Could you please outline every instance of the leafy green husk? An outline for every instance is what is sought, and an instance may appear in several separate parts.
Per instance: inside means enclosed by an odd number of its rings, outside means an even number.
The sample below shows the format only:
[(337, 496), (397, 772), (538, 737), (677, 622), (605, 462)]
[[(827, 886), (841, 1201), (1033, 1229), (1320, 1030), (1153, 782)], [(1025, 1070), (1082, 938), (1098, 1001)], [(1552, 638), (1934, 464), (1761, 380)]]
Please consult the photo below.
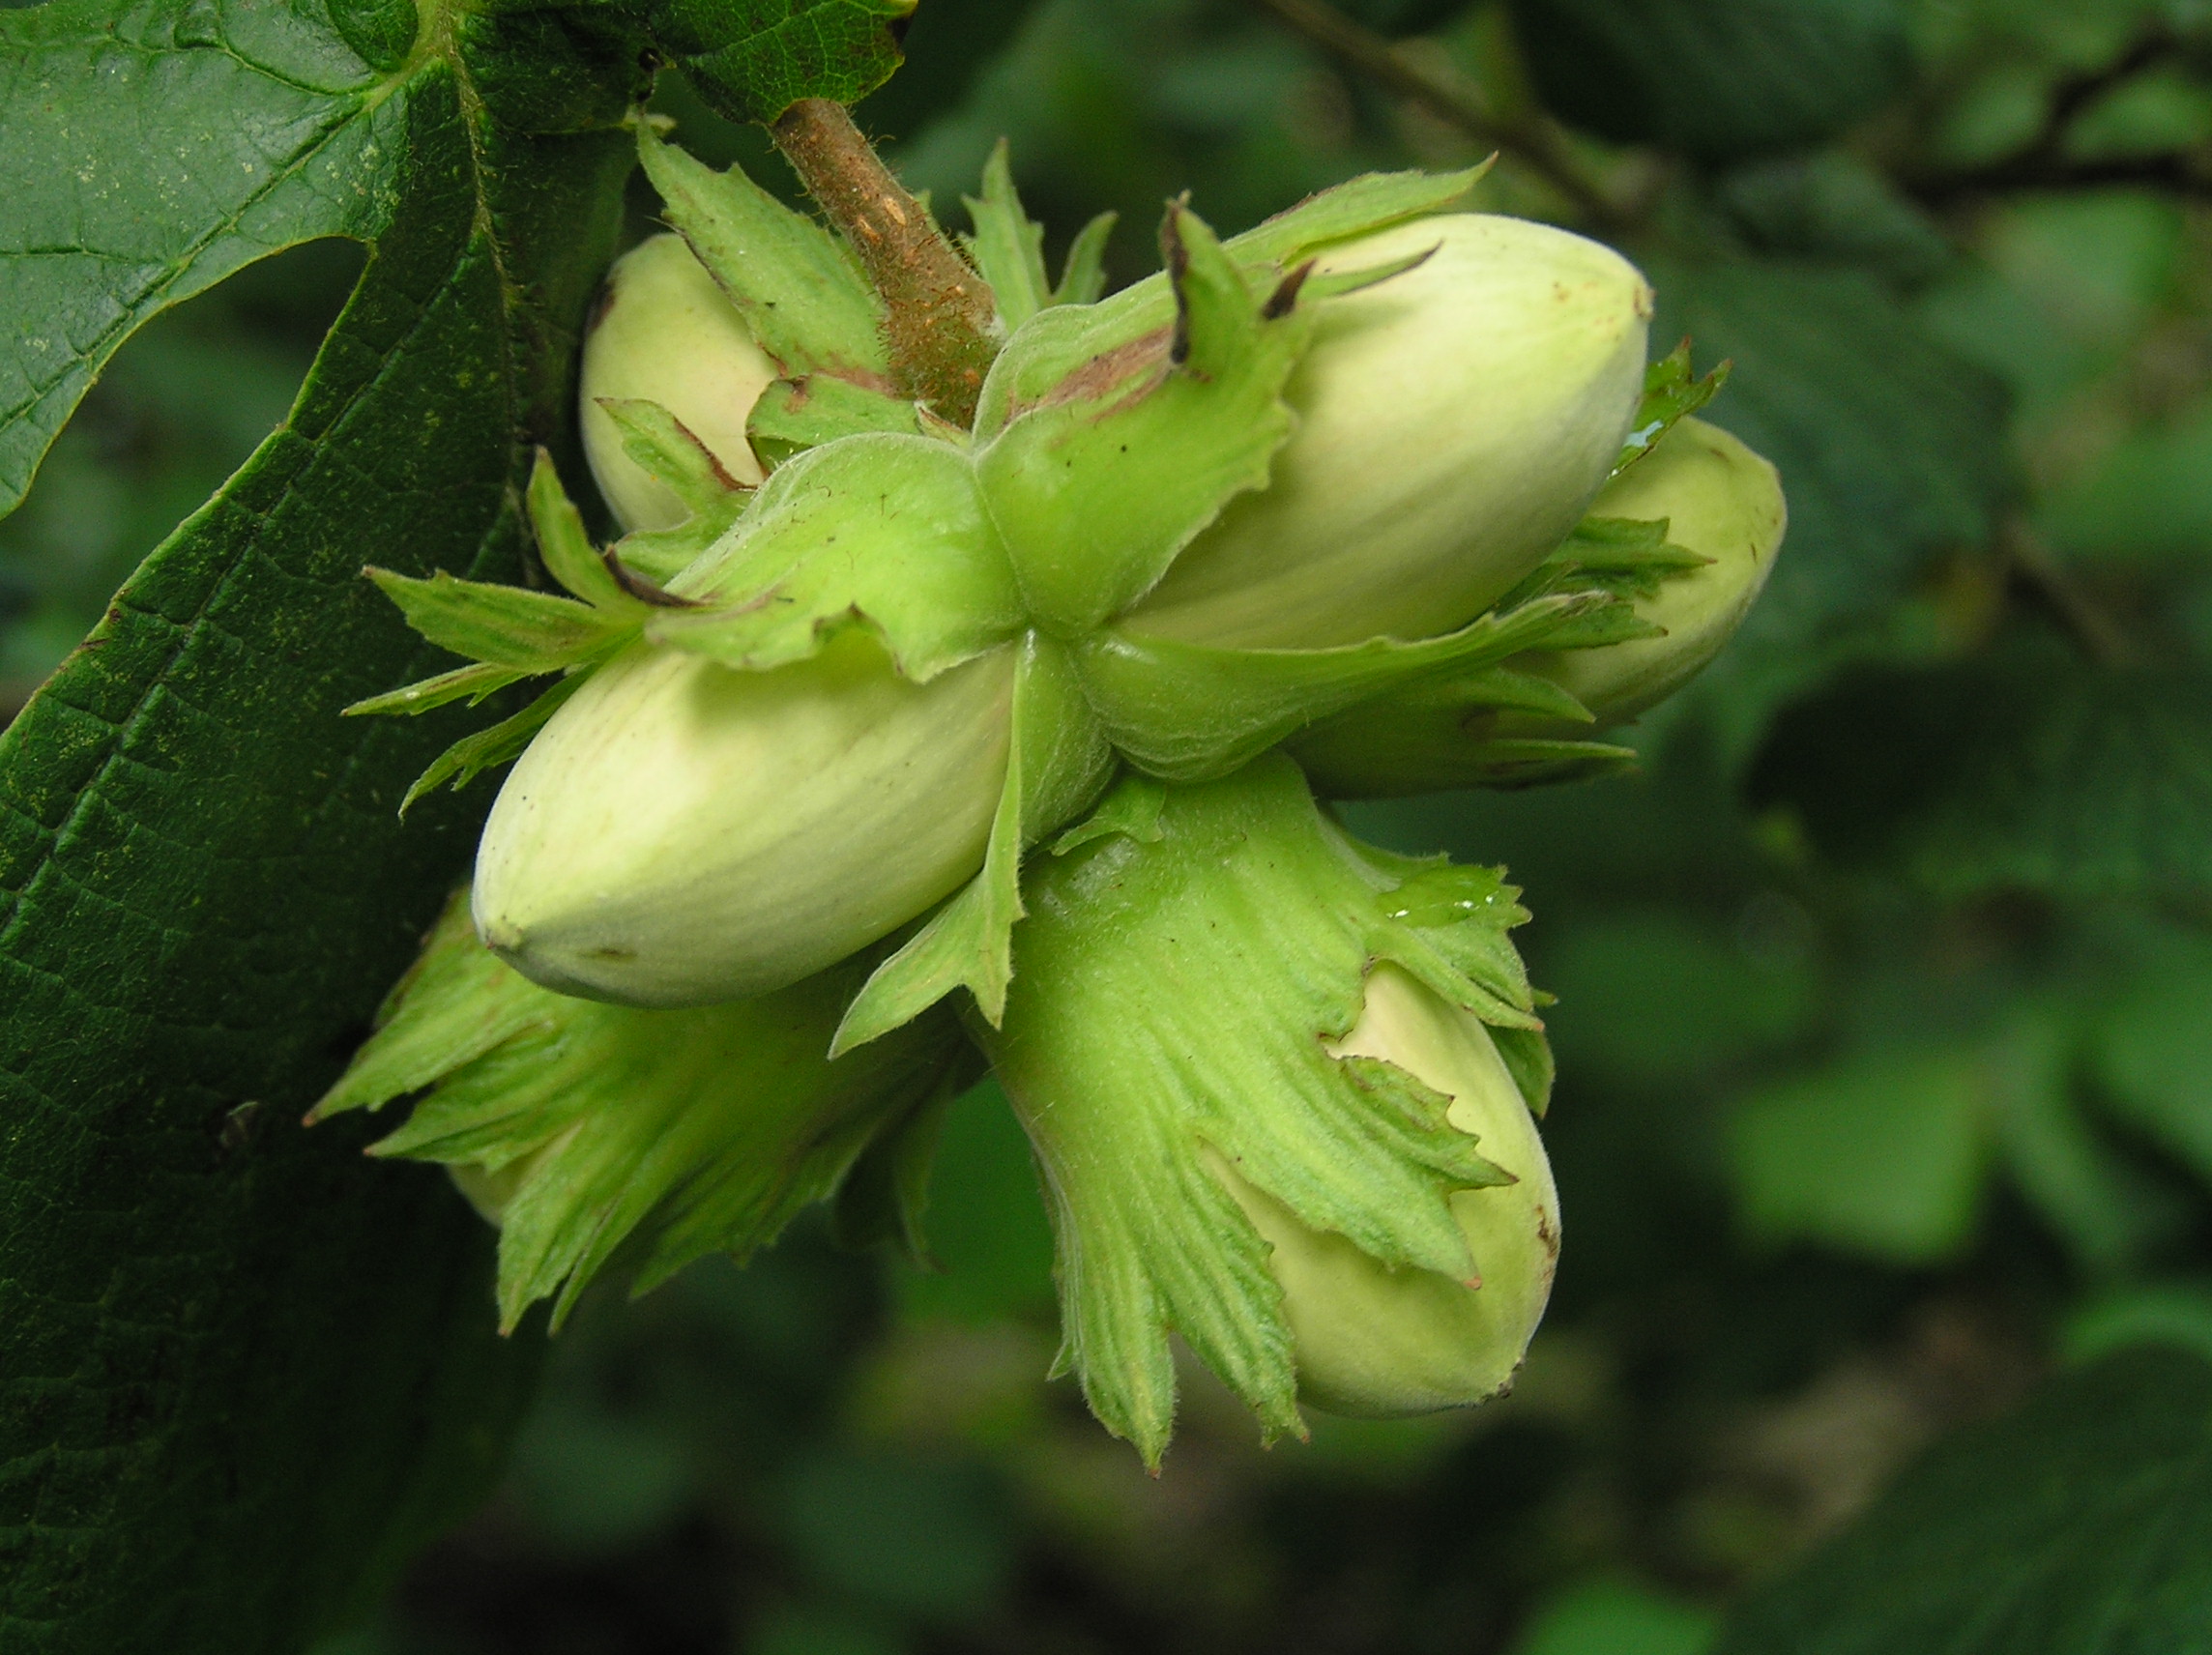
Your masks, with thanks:
[[(626, 569), (664, 585), (723, 537), (748, 508), (755, 491), (729, 479), (718, 461), (681, 421), (659, 404), (642, 399), (603, 398), (600, 403), (623, 430), (625, 454), (668, 487), (690, 511), (684, 521), (668, 529), (631, 532), (600, 557), (615, 556)], [(573, 508), (563, 502), (564, 510), (573, 516)]]
[(838, 1026), (831, 1051), (842, 1053), (890, 1032), (959, 988), (966, 986), (986, 1022), (1000, 1022), (1012, 971), (1010, 934), (1025, 913), (1018, 875), (1024, 851), (1088, 805), (1112, 774), (1113, 755), (1065, 650), (1049, 636), (1032, 630), (1019, 645), (1008, 765), (982, 871), (943, 905), (917, 934), (873, 973)]
[(775, 200), (736, 167), (717, 173), (641, 124), (638, 139), (642, 166), (662, 197), (668, 218), (740, 312), (749, 333), (785, 375), (756, 404), (746, 427), (758, 453), (771, 464), (841, 436), (869, 431), (915, 432), (915, 405), (894, 393), (883, 334), (885, 308), (845, 246), (819, 223)]
[(1732, 364), (1725, 361), (1702, 377), (1693, 374), (1690, 340), (1685, 338), (1669, 355), (1647, 364), (1644, 393), (1621, 453), (1611, 475), (1616, 477), (1648, 452), (1681, 418), (1697, 412), (1711, 401), (1725, 384)]
[(452, 743), (415, 780), (399, 800), (400, 815), (444, 782), (462, 789), (479, 774), (518, 758), (536, 733), (595, 670), (631, 641), (656, 606), (609, 553), (596, 551), (546, 450), (539, 449), (525, 500), (542, 564), (575, 596), (568, 598), (512, 586), (457, 580), (442, 571), (420, 581), (372, 567), (365, 572), (420, 634), (445, 650), (473, 657), (478, 662), (343, 708), (346, 715), (418, 713), (465, 698), (474, 706), (494, 690), (526, 678), (561, 673), (564, 679), (512, 715)]
[(1482, 685), (1482, 670), (1526, 650), (1565, 647), (1564, 640), (1602, 637), (1637, 624), (1627, 606), (1603, 590), (1548, 594), (1509, 610), (1489, 612), (1454, 633), (1413, 642), (1385, 638), (1324, 650), (1239, 650), (1189, 644), (1104, 627), (1087, 639), (1077, 654), (1086, 688), (1115, 745), (1139, 768), (1169, 780), (1195, 781), (1222, 775), (1308, 726), (1391, 690), (1414, 690), (1439, 681)]
[(812, 655), (830, 632), (858, 618), (878, 633), (903, 675), (918, 682), (1016, 636), (1024, 623), (1020, 598), (1005, 552), (981, 499), (968, 455), (952, 446), (919, 437), (873, 433), (813, 450), (778, 469), (732, 533), (671, 585), (692, 606), (665, 609), (646, 624), (646, 636), (742, 670), (766, 670)]
[[(1126, 366), (1114, 359), (1143, 353), (1150, 336), (1173, 327), (1179, 304), (1169, 273), (1161, 272), (1093, 304), (1070, 302), (1041, 311), (1011, 337), (984, 384), (975, 429), (979, 441), (995, 437), (1019, 414), (1049, 396), (1070, 376), (1096, 363)], [(1329, 189), (1223, 245), (1248, 286), (1269, 292), (1303, 259), (1334, 244), (1412, 218), (1448, 210), (1463, 201), (1486, 169), (1486, 165), (1445, 175), (1412, 172), (1368, 175)], [(1081, 244), (1071, 249), (1063, 288), (1093, 279), (1092, 254)], [(1107, 231), (1096, 219), (1084, 233), (1103, 241)]]
[(1041, 624), (1071, 636), (1096, 625), (1141, 595), (1236, 493), (1265, 486), (1273, 453), (1289, 436), (1293, 417), (1280, 392), (1311, 337), (1311, 308), (1271, 308), (1266, 289), (1257, 293), (1197, 216), (1178, 206), (1162, 227), (1178, 312), (1169, 335), (1084, 375), (1071, 376), (1019, 414), (976, 457), (977, 476), (1014, 564), (1028, 606)]
[(500, 961), (475, 937), (465, 890), (454, 895), (413, 971), (393, 989), (373, 1034), (309, 1118), (316, 1120), (422, 1093), (406, 1122), (373, 1147), (372, 1153), (444, 1163), (500, 1228), (498, 1292), (502, 1329), (511, 1330), (536, 1300), (551, 1297), (556, 1328), (596, 1275), (619, 1259), (630, 1263), (634, 1292), (646, 1292), (696, 1259), (719, 1251), (742, 1260), (771, 1242), (802, 1206), (831, 1197), (873, 1140), (973, 1078), (966, 1045), (949, 1017), (916, 1021), (862, 1054), (830, 1061), (822, 1053), (864, 965), (855, 961), (764, 998), (691, 1010), (653, 1011), (579, 1000), (538, 987)]
[[(1107, 797), (1098, 816), (1031, 865), (1004, 1025), (970, 1022), (1038, 1150), (1055, 1222), (1063, 1317), (1062, 1367), (1075, 1371), (1097, 1416), (1156, 1466), (1171, 1433), (1177, 1394), (1168, 1335), (1176, 1332), (1257, 1411), (1267, 1434), (1301, 1434), (1291, 1343), (1263, 1241), (1204, 1160), (1214, 1151), (1314, 1229), (1340, 1234), (1384, 1263), (1468, 1276), (1467, 1243), (1449, 1212), (1449, 1191), (1503, 1181), (1471, 1138), (1444, 1121), (1445, 1099), (1390, 1063), (1328, 1054), (1357, 1020), (1367, 967), (1386, 959), (1487, 1023), (1541, 1040), (1534, 997), (1505, 933), (1527, 917), (1497, 871), (1392, 857), (1350, 840), (1319, 812), (1295, 765), (1273, 755), (1224, 780), (1189, 788), (1132, 778)], [(1537, 1108), (1546, 1071), (1522, 1042), (1512, 1067)]]

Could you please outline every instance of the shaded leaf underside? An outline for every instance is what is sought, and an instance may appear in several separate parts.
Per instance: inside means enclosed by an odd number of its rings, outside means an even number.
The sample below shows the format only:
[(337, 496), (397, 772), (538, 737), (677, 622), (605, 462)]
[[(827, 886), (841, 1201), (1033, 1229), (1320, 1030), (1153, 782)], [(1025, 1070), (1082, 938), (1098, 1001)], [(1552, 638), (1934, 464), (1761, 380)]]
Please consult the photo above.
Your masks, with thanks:
[(298, 1116), (335, 1074), (469, 851), (475, 805), (440, 802), (400, 828), (394, 810), (409, 779), (468, 719), (339, 720), (338, 709), (437, 665), (358, 570), (368, 557), (405, 572), (514, 578), (528, 430), (554, 431), (572, 329), (612, 243), (630, 145), (610, 124), (628, 102), (628, 71), (611, 66), (597, 110), (505, 82), (513, 107), (578, 130), (545, 137), (515, 130), (482, 91), (501, 47), (493, 22), (405, 75), (379, 83), (322, 20), (281, 8), (143, 7), (125, 25), (67, 0), (0, 23), (6, 123), (0, 304), (28, 324), (0, 359), (0, 481), (14, 494), (99, 361), (142, 318), (275, 247), (332, 232), (371, 236), (371, 263), (284, 427), (128, 582), (99, 628), (0, 739), (0, 1648), (51, 1651), (294, 1651), (482, 1487), (526, 1387), (534, 1345), (490, 1336), (489, 1235), (434, 1174), (367, 1167), (350, 1124), (304, 1134)]

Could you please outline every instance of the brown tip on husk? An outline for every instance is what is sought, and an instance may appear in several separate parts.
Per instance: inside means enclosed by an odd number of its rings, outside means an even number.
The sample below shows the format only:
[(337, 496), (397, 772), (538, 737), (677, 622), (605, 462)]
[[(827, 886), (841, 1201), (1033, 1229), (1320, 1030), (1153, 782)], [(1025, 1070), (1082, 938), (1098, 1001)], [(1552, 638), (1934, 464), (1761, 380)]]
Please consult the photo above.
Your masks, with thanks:
[(704, 606), (701, 601), (675, 595), (649, 579), (628, 568), (621, 560), (612, 546), (601, 546), (599, 556), (609, 574), (627, 595), (654, 607), (664, 608), (695, 608)]
[(1278, 320), (1293, 313), (1299, 292), (1317, 265), (1317, 259), (1309, 258), (1285, 276), (1262, 307), (1261, 318), (1266, 321)]

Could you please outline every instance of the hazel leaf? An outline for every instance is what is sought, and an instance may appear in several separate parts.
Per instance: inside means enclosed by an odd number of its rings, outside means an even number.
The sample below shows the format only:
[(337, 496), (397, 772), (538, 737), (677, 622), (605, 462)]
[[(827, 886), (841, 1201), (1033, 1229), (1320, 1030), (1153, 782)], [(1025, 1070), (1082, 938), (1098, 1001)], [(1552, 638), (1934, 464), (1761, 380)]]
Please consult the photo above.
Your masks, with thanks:
[(1856, 1655), (1873, 1650), (1944, 1650), (1950, 1655), (2081, 1655), (2087, 1651), (2180, 1651), (2204, 1642), (2212, 1598), (2212, 1365), (2155, 1335), (2144, 1344), (2050, 1378), (2013, 1413), (1949, 1436), (1895, 1481), (1875, 1504), (1803, 1561), (1758, 1587), (1736, 1607), (1712, 1648), (1717, 1655)]
[(710, 107), (732, 121), (771, 124), (790, 104), (807, 97), (852, 103), (881, 86), (903, 62), (892, 25), (915, 11), (915, 0), (648, 0), (640, 9), (657, 45), (682, 68)]
[(355, 1129), (292, 1130), (442, 903), (479, 821), (469, 800), (437, 800), (409, 828), (393, 815), (407, 779), (466, 726), (452, 710), (403, 722), (339, 719), (342, 707), (448, 667), (354, 571), (368, 553), (402, 573), (519, 579), (531, 443), (560, 425), (586, 307), (619, 238), (643, 42), (615, 15), (461, 7), (398, 6), (56, 0), (0, 12), (0, 502), (14, 501), (70, 407), (137, 325), (279, 247), (335, 236), (369, 244), (353, 289), (284, 419), (121, 585), (92, 636), (18, 711), (0, 741), (6, 1121), (0, 1140), (0, 1455), (15, 1514), (8, 1520), (6, 1640), (52, 1650), (255, 1651), (305, 1648), (376, 1594), (395, 1564), (481, 1501), (527, 1398), (542, 1340), (494, 1338), (484, 1308), (490, 1238), (434, 1175), (365, 1165)]

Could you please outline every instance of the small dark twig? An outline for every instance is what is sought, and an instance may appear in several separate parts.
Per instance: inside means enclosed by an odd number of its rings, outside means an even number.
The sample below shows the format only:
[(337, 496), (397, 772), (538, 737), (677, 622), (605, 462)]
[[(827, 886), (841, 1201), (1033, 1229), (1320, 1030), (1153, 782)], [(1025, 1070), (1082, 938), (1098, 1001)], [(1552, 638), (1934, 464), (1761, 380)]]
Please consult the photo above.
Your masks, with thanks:
[(2074, 641), (2087, 658), (2100, 667), (2116, 668), (2135, 664), (2140, 656), (2131, 640), (2102, 606), (2084, 593), (2033, 529), (2016, 514), (2000, 530), (1998, 542), (2014, 579)]
[(1477, 141), (1509, 153), (1601, 225), (1618, 228), (1627, 216), (1622, 206), (1587, 176), (1555, 130), (1541, 120), (1502, 117), (1491, 112), (1461, 89), (1410, 60), (1388, 42), (1324, 0), (1252, 0), (1262, 10), (1377, 84), (1420, 106)]
[(2074, 161), (2038, 149), (1989, 166), (1951, 173), (1909, 174), (1901, 180), (1907, 192), (1926, 206), (1939, 207), (1986, 196), (2024, 191), (2063, 190), (2121, 187), (2143, 187), (2166, 189), (2200, 200), (2212, 200), (2212, 177), (2194, 157), (2182, 153), (2094, 161)]

